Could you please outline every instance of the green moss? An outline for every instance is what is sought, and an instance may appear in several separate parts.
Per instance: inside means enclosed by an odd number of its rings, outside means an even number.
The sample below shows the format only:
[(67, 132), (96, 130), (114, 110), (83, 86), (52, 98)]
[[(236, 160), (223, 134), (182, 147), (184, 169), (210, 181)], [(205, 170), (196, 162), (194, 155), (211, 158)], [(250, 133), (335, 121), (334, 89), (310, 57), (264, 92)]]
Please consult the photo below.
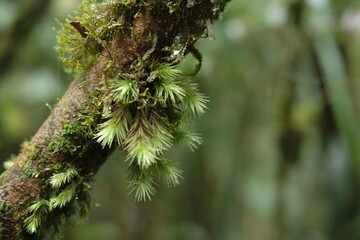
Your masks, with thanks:
[[(108, 45), (114, 37), (123, 32), (129, 30), (131, 31), (135, 19), (139, 17), (144, 13), (150, 13), (155, 16), (162, 15), (167, 13), (171, 14), (179, 13), (185, 7), (191, 8), (200, 3), (202, 0), (188, 0), (187, 2), (178, 0), (153, 0), (141, 1), (129, 0), (117, 1), (106, 0), (102, 3), (98, 3), (94, 0), (83, 0), (79, 11), (75, 12), (73, 16), (69, 16), (64, 22), (57, 21), (60, 27), (57, 29), (58, 33), (56, 49), (66, 69), (70, 72), (76, 72), (83, 71), (98, 59), (98, 54), (104, 50), (108, 50)], [(174, 42), (162, 50), (170, 52), (179, 51), (182, 53), (170, 56), (169, 60), (181, 60), (178, 58), (184, 54), (188, 43), (195, 40), (193, 36), (187, 36), (183, 34), (175, 37)], [(185, 29), (190, 26), (183, 25), (178, 27)], [(149, 35), (153, 40), (154, 36), (150, 31)], [(193, 25), (195, 23), (189, 23), (189, 25)]]
[(76, 114), (72, 120), (61, 121), (61, 130), (57, 133), (55, 138), (51, 140), (48, 145), (48, 149), (52, 152), (56, 154), (62, 154), (73, 159), (74, 156), (81, 157), (93, 141), (95, 129), (101, 115), (101, 104), (98, 103), (98, 93), (89, 93), (89, 100), (83, 104), (83, 109)]
[(26, 196), (20, 203), (21, 206), (27, 206), (27, 208), (30, 204), (30, 200), (31, 200), (30, 196)]
[(0, 211), (1, 213), (8, 212), (10, 210), (10, 206), (9, 205), (8, 206), (6, 202), (2, 202), (0, 205)]
[[(105, 98), (99, 99), (99, 92), (89, 93), (89, 100), (84, 105), (83, 110), (69, 120), (61, 121), (61, 129), (52, 137), (47, 138), (43, 144), (29, 147), (29, 144), (24, 144), (23, 151), (31, 151), (23, 169), (27, 175), (36, 178), (42, 177), (42, 185), (45, 195), (33, 202), (27, 197), (20, 203), (29, 209), (26, 214), (18, 219), (24, 227), (23, 239), (39, 239), (46, 234), (55, 235), (59, 233), (62, 225), (83, 219), (87, 216), (91, 201), (89, 181), (93, 178), (91, 174), (84, 176), (68, 161), (82, 156), (96, 137), (100, 140), (107, 139), (112, 141), (104, 141), (102, 145), (110, 145), (115, 141), (127, 154), (130, 162), (129, 173), (130, 187), (139, 201), (149, 199), (156, 191), (154, 186), (160, 178), (170, 185), (178, 185), (181, 172), (175, 166), (174, 162), (164, 159), (163, 152), (169, 149), (173, 143), (183, 140), (188, 141), (191, 147), (200, 142), (200, 137), (188, 132), (185, 121), (188, 113), (199, 114), (204, 111), (206, 99), (198, 91), (196, 85), (186, 79), (184, 75), (176, 67), (189, 51), (199, 61), (195, 73), (201, 68), (202, 55), (191, 45), (200, 37), (191, 35), (190, 28), (197, 20), (185, 19), (182, 15), (183, 9), (192, 9), (205, 0), (132, 0), (106, 1), (97, 4), (95, 0), (83, 0), (79, 11), (68, 17), (64, 23), (59, 23), (57, 50), (64, 65), (70, 71), (82, 71), (98, 60), (98, 54), (107, 49), (112, 39), (125, 31), (132, 31), (134, 20), (146, 12), (156, 17), (166, 14), (172, 17), (176, 14), (178, 19), (171, 23), (175, 33), (168, 41), (167, 46), (158, 47), (158, 32), (146, 32), (152, 41), (146, 53), (136, 59), (125, 73), (119, 71), (114, 61), (108, 60), (107, 67), (112, 79), (103, 79), (110, 85), (101, 90), (109, 93)], [(64, 161), (50, 169), (46, 167), (49, 160), (43, 149), (49, 150), (53, 153), (63, 155)], [(155, 57), (154, 53), (159, 54), (161, 59)]]
[[(200, 137), (187, 131), (186, 122), (187, 113), (200, 114), (204, 112), (206, 99), (198, 90), (195, 84), (185, 79), (183, 74), (176, 67), (178, 63), (182, 61), (187, 52), (191, 52), (195, 58), (199, 61), (194, 74), (198, 72), (201, 66), (202, 57), (200, 52), (194, 48), (193, 43), (202, 36), (195, 36), (191, 32), (191, 28), (195, 24), (204, 26), (210, 23), (209, 19), (187, 19), (183, 14), (183, 9), (193, 9), (205, 0), (138, 0), (106, 1), (97, 4), (95, 0), (83, 0), (79, 11), (72, 16), (68, 17), (64, 23), (59, 23), (58, 44), (56, 48), (66, 68), (72, 71), (82, 71), (98, 60), (98, 54), (106, 49), (111, 57), (108, 45), (112, 39), (125, 31), (131, 32), (135, 19), (147, 13), (155, 17), (166, 14), (177, 19), (168, 23), (164, 20), (163, 25), (171, 24), (176, 31), (165, 46), (158, 47), (158, 33), (149, 31), (148, 36), (152, 43), (146, 53), (136, 59), (125, 73), (121, 72), (114, 61), (108, 59), (107, 66), (111, 80), (103, 79), (108, 83), (103, 90), (109, 93), (105, 100), (99, 100), (97, 93), (89, 93), (91, 99), (85, 109), (72, 120), (62, 121), (61, 130), (48, 145), (48, 149), (55, 154), (61, 154), (70, 159), (82, 156), (95, 137), (103, 146), (110, 145), (115, 142), (127, 153), (131, 163), (140, 165), (131, 169), (139, 169), (128, 176), (143, 175), (150, 175), (153, 180), (160, 171), (151, 171), (146, 174), (141, 171), (153, 164), (159, 166), (164, 163), (162, 155), (172, 144), (184, 140), (188, 142), (191, 147), (200, 142)], [(31, 176), (38, 177), (42, 173), (40, 169), (41, 163), (33, 167), (31, 155), (25, 171)], [(135, 179), (134, 186), (146, 186), (136, 176), (131, 181)], [(214, 9), (222, 1), (212, 1)], [(154, 58), (153, 53), (160, 54), (162, 59)], [(100, 112), (99, 105), (104, 119), (99, 120)], [(58, 168), (63, 169), (63, 165)]]
[(79, 121), (61, 121), (62, 126), (61, 131), (59, 136), (54, 139), (49, 145), (49, 150), (55, 153), (59, 153), (72, 156), (76, 155), (81, 157), (84, 152), (88, 146), (91, 142), (94, 136), (93, 131), (90, 127)]
[[(94, 129), (96, 125), (100, 114), (99, 109), (99, 105), (96, 101), (97, 94), (90, 94), (89, 102), (83, 104), (83, 110), (76, 114), (72, 120), (62, 121), (60, 130), (51, 138), (47, 138), (44, 143), (28, 147), (29, 155), (22, 168), (28, 176), (41, 179), (42, 183), (43, 193), (42, 198), (32, 202), (28, 199), (24, 199), (22, 203), (28, 208), (27, 213), (18, 219), (24, 227), (22, 233), (24, 239), (41, 239), (41, 236), (50, 235), (53, 237), (59, 234), (63, 225), (84, 219), (89, 210), (91, 200), (89, 183), (91, 180), (92, 174), (79, 176), (79, 170), (69, 163), (69, 161), (82, 156), (89, 146), (94, 140)], [(49, 149), (52, 153), (64, 155), (64, 161), (55, 165), (51, 168), (47, 167), (49, 158), (45, 153), (47, 154)]]
[[(106, 1), (102, 4), (95, 4), (97, 1), (84, 0), (80, 7), (80, 11), (74, 13), (74, 15), (67, 18), (65, 23), (58, 22), (60, 26), (58, 33), (58, 44), (55, 49), (59, 52), (61, 60), (62, 60), (66, 68), (71, 71), (81, 71), (85, 69), (97, 59), (97, 55), (105, 48), (107, 48), (107, 44), (114, 34), (120, 32), (125, 28), (130, 28), (132, 23), (131, 22), (136, 12), (132, 12), (134, 6), (136, 5), (134, 1)], [(78, 30), (70, 24), (70, 22), (78, 22), (83, 30)]]
[[(157, 184), (158, 179), (169, 175), (173, 178), (172, 182), (178, 182), (179, 172), (170, 164), (164, 164), (169, 160), (164, 160), (163, 153), (174, 143), (185, 141), (193, 148), (201, 142), (200, 137), (189, 132), (185, 122), (189, 113), (196, 115), (202, 114), (206, 108), (205, 104), (207, 100), (203, 94), (199, 93), (196, 85), (185, 78), (181, 71), (176, 68), (177, 64), (182, 61), (187, 52), (191, 52), (199, 62), (195, 69), (194, 76), (201, 67), (202, 55), (192, 44), (201, 36), (194, 36), (191, 32), (191, 28), (195, 24), (206, 26), (205, 20), (187, 19), (180, 10), (193, 8), (204, 1), (197, 0), (182, 1), (178, 0), (168, 1), (162, 0), (130, 1), (108, 1), (104, 4), (89, 7), (83, 7), (82, 13), (77, 13), (70, 21), (79, 21), (82, 27), (87, 30), (85, 38), (81, 29), (77, 30), (68, 24), (63, 26), (66, 31), (61, 32), (60, 37), (69, 38), (77, 38), (81, 47), (77, 49), (70, 47), (69, 49), (77, 51), (83, 47), (95, 60), (97, 54), (102, 50), (107, 48), (107, 45), (115, 35), (125, 30), (130, 32), (135, 19), (146, 12), (154, 16), (165, 15), (174, 16), (177, 20), (168, 23), (164, 20), (163, 25), (172, 25), (177, 31), (168, 41), (167, 45), (158, 46), (158, 37), (161, 33), (148, 31), (149, 40), (153, 40), (147, 51), (136, 59), (125, 73), (121, 72), (110, 59), (107, 64), (111, 79), (106, 79), (107, 83), (103, 90), (109, 93), (107, 98), (101, 103), (103, 108), (103, 122), (96, 129), (95, 136), (103, 146), (111, 146), (114, 142), (126, 152), (131, 165), (129, 169), (129, 178), (137, 199), (145, 200), (154, 193), (153, 184)], [(77, 146), (63, 134), (50, 145), (53, 152), (61, 152), (67, 154), (78, 151)], [(75, 70), (80, 62), (83, 67), (91, 63), (77, 57), (76, 64), (69, 65)], [(79, 52), (68, 52), (73, 56), (85, 56)], [(65, 49), (70, 45), (64, 41), (64, 45), (58, 49)], [(95, 18), (100, 12), (104, 17), (100, 19)], [(163, 57), (161, 59), (154, 57), (160, 52)], [(87, 125), (92, 125), (95, 121), (87, 120)], [(62, 127), (66, 129), (66, 124)]]
[(30, 177), (37, 178), (42, 176), (47, 172), (51, 170), (45, 167), (45, 166), (49, 159), (48, 155), (44, 152), (43, 151), (44, 145), (40, 144), (39, 144), (34, 145), (31, 150), (29, 146), (29, 150), (30, 152), (28, 156), (23, 162), (21, 167), (24, 172)]
[(87, 217), (91, 201), (89, 182), (92, 176), (80, 176), (74, 166), (68, 163), (64, 163), (57, 166), (51, 177), (46, 180), (45, 186), (47, 186), (46, 192), (47, 194), (44, 198), (36, 200), (30, 204), (26, 199), (26, 203), (28, 206), (28, 213), (20, 218), (18, 219), (24, 225), (24, 229), (22, 233), (24, 239), (34, 239), (34, 237), (48, 235), (54, 236), (59, 234), (63, 225), (81, 221)]

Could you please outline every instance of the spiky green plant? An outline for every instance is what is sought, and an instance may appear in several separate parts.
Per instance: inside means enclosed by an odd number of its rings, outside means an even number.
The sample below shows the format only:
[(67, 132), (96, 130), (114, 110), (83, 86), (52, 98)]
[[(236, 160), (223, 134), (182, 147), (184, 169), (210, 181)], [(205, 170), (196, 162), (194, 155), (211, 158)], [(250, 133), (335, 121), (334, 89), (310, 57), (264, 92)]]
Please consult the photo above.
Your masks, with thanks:
[(121, 145), (125, 138), (128, 131), (128, 119), (130, 118), (130, 114), (127, 109), (123, 106), (120, 105), (120, 106), (117, 110), (112, 113), (111, 114), (111, 118), (106, 121), (102, 123), (98, 126), (99, 131), (98, 132), (95, 136), (96, 137), (98, 141), (103, 147), (108, 146), (106, 145), (111, 146), (114, 141), (115, 140), (118, 145)]
[(31, 234), (36, 233), (39, 228), (41, 224), (41, 216), (39, 215), (31, 215), (31, 216), (27, 218), (24, 221), (25, 226), (26, 224), (26, 228), (27, 232)]
[(51, 186), (55, 188), (59, 188), (65, 184), (70, 182), (72, 181), (74, 177), (78, 176), (78, 173), (76, 169), (74, 168), (70, 168), (63, 172), (55, 174), (50, 178), (50, 182)]
[(173, 143), (186, 142), (192, 149), (201, 143), (201, 138), (196, 134), (190, 132), (187, 127), (186, 118), (189, 114), (196, 115), (203, 114), (206, 108), (207, 99), (198, 89), (197, 85), (184, 78), (182, 72), (173, 65), (168, 63), (156, 64), (151, 63), (150, 68), (148, 82), (144, 84), (142, 79), (135, 77), (143, 74), (137, 74), (138, 68), (134, 69), (134, 73), (110, 81), (111, 95), (115, 103), (113, 107), (117, 109), (110, 118), (100, 125), (96, 137), (98, 142), (104, 146), (111, 146), (114, 141), (125, 151), (130, 165), (129, 172), (129, 178), (130, 192), (135, 192), (135, 198), (140, 201), (149, 199), (156, 193), (155, 186), (161, 178), (169, 185), (177, 185), (181, 176), (181, 171), (177, 169), (173, 162), (164, 158), (164, 152), (170, 148)]
[(135, 198), (139, 201), (146, 201), (147, 199), (151, 199), (152, 195), (156, 194), (156, 190), (154, 186), (154, 182), (151, 178), (143, 176), (144, 177), (140, 177), (137, 179), (131, 180), (129, 181), (130, 193), (135, 193)]
[[(60, 218), (64, 218), (66, 221), (66, 211), (70, 212), (77, 217), (79, 221), (87, 215), (90, 203), (89, 194), (90, 188), (88, 183), (86, 183), (86, 178), (83, 176), (80, 177), (78, 170), (71, 164), (65, 164), (62, 168), (55, 173), (47, 180), (47, 184), (51, 187), (52, 193), (45, 199), (40, 199), (36, 201), (28, 207), (28, 211), (29, 215), (24, 221), (25, 228), (28, 233), (32, 234), (40, 232), (41, 224), (43, 222), (52, 221), (48, 217), (56, 208), (68, 208), (62, 214)], [(58, 223), (54, 223), (53, 228), (55, 234), (59, 231), (55, 230), (60, 227), (64, 222), (60, 221)]]
[(75, 183), (72, 184), (68, 186), (57, 195), (49, 199), (49, 206), (50, 210), (52, 210), (58, 207), (61, 208), (63, 207), (68, 203), (75, 197), (76, 193), (77, 184)]
[(27, 217), (24, 221), (25, 226), (28, 233), (32, 234), (37, 232), (41, 224), (43, 216), (49, 212), (50, 211), (49, 206), (49, 202), (43, 199), (36, 202), (29, 207), (28, 210), (31, 215)]
[[(178, 184), (181, 173), (170, 160), (165, 160), (164, 153), (174, 144), (185, 142), (193, 149), (202, 142), (200, 136), (189, 131), (187, 119), (190, 115), (200, 115), (204, 113), (208, 100), (203, 94), (199, 92), (197, 84), (190, 81), (177, 67), (188, 51), (200, 62), (195, 69), (197, 73), (201, 65), (202, 54), (189, 44), (188, 39), (176, 37), (172, 43), (162, 49), (157, 49), (157, 32), (151, 32), (152, 45), (144, 55), (138, 57), (125, 72), (119, 71), (115, 61), (110, 60), (107, 64), (109, 75), (104, 86), (104, 93), (108, 93), (107, 99), (103, 101), (103, 120), (97, 127), (95, 138), (104, 147), (119, 146), (126, 154), (129, 165), (129, 178), (130, 192), (134, 192), (137, 200), (148, 200), (156, 192), (155, 187), (161, 178), (170, 185)], [(108, 55), (112, 54), (108, 49), (108, 44), (116, 33), (131, 29), (133, 23), (131, 19), (135, 19), (143, 13), (151, 11), (151, 6), (158, 10), (171, 12), (179, 10), (180, 5), (166, 0), (154, 1), (121, 1), (107, 0), (100, 4), (95, 4), (96, 0), (84, 0), (80, 11), (66, 20), (73, 24), (61, 23), (57, 49), (65, 66), (74, 71), (84, 70), (94, 61), (98, 60), (97, 55), (102, 51), (107, 51)], [(53, 186), (62, 186), (65, 182), (65, 175), (54, 175), (52, 179)], [(152, 54), (160, 50), (167, 56), (160, 59), (153, 58)], [(59, 196), (51, 202), (52, 206), (62, 206)], [(189, 8), (195, 6), (190, 3)], [(103, 13), (100, 17), (99, 12)]]
[(43, 199), (44, 200), (41, 200), (33, 204), (28, 208), (29, 212), (34, 213), (47, 213), (48, 211), (48, 203), (49, 205), (48, 201)]

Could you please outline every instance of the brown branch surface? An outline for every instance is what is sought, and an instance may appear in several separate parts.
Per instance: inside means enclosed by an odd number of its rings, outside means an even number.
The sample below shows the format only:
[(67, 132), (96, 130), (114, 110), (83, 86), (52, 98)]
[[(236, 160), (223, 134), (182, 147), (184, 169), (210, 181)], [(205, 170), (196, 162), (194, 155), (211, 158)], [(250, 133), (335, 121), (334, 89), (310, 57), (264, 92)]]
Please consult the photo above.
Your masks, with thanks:
[[(76, 166), (81, 176), (94, 175), (113, 149), (103, 148), (93, 139), (88, 143), (82, 142), (83, 136), (77, 136), (78, 144), (82, 146), (84, 150), (74, 158), (60, 151), (55, 153), (49, 149), (49, 145), (60, 137), (64, 122), (73, 122), (78, 120), (79, 113), (92, 111), (91, 108), (96, 108), (96, 104), (104, 100), (106, 94), (99, 89), (103, 88), (109, 73), (106, 65), (109, 60), (116, 61), (124, 73), (128, 70), (132, 62), (145, 53), (152, 47), (152, 40), (148, 32), (157, 32), (158, 43), (152, 57), (161, 59), (165, 57), (161, 50), (179, 34), (190, 34), (199, 37), (207, 30), (203, 23), (208, 20), (214, 20), (223, 9), (227, 1), (223, 1), (222, 7), (214, 14), (212, 1), (208, 0), (191, 8), (183, 7), (179, 13), (173, 14), (154, 15), (146, 13), (136, 19), (131, 30), (125, 31), (120, 35), (116, 36), (109, 44), (109, 48), (103, 51), (99, 56), (98, 61), (72, 83), (68, 90), (32, 139), (22, 150), (15, 161), (13, 166), (0, 176), (0, 239), (42, 239), (43, 236), (34, 236), (27, 234), (23, 223), (24, 217), (29, 215), (27, 202), (33, 202), (43, 198), (49, 194), (44, 186), (44, 179), (49, 179), (50, 175), (58, 164), (68, 162)], [(94, 110), (92, 116), (98, 124), (101, 120), (101, 111)], [(29, 169), (36, 169), (39, 174), (35, 177), (28, 173)], [(193, 24), (198, 21), (203, 24)], [(184, 5), (188, 1), (182, 1)]]

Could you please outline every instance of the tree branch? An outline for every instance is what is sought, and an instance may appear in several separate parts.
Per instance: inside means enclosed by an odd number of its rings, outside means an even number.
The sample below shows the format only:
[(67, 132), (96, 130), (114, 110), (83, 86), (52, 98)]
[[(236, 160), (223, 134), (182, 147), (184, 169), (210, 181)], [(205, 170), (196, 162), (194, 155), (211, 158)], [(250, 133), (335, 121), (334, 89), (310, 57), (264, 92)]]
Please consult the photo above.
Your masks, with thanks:
[[(127, 28), (109, 39), (102, 51), (98, 54), (97, 61), (75, 80), (31, 141), (25, 144), (12, 167), (0, 176), (0, 239), (41, 239), (50, 232), (57, 232), (60, 226), (69, 222), (71, 217), (85, 215), (89, 207), (89, 182), (111, 152), (113, 148), (103, 147), (94, 139), (94, 133), (99, 123), (103, 121), (102, 116), (104, 103), (108, 99), (107, 86), (107, 79), (111, 78), (113, 73), (109, 66), (109, 62), (116, 62), (117, 70), (126, 73), (140, 56), (147, 56), (164, 62), (169, 53), (162, 50), (174, 44), (178, 36), (192, 36), (187, 43), (190, 47), (208, 30), (206, 22), (216, 19), (228, 1), (218, 1), (202, 0), (193, 6), (187, 8), (188, 1), (179, 0), (169, 1), (147, 1), (147, 7), (141, 7), (142, 2), (132, 6), (132, 27)], [(165, 8), (151, 10), (151, 6), (155, 8), (165, 4), (175, 6), (172, 12)], [(72, 195), (71, 188), (76, 189), (76, 198)], [(154, 47), (154, 37), (158, 38)]]

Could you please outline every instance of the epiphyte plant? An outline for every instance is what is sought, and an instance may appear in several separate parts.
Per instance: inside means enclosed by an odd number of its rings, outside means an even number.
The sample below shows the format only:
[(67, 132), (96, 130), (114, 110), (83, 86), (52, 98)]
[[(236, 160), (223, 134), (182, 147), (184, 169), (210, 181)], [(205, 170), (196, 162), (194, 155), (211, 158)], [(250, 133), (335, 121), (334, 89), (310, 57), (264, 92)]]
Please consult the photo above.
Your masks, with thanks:
[[(164, 152), (174, 144), (184, 141), (193, 149), (201, 142), (201, 138), (190, 131), (187, 120), (190, 115), (200, 115), (205, 112), (207, 99), (199, 90), (196, 83), (188, 79), (177, 66), (183, 59), (187, 52), (191, 52), (199, 61), (196, 72), (201, 65), (201, 55), (192, 44), (191, 36), (180, 35), (175, 37), (172, 43), (162, 49), (158, 49), (157, 32), (148, 32), (151, 39), (151, 45), (145, 54), (136, 58), (126, 71), (122, 71), (115, 59), (111, 59), (112, 52), (108, 50), (112, 38), (120, 32), (133, 27), (131, 21), (151, 10), (150, 6), (174, 11), (177, 6), (171, 3), (177, 1), (106, 1), (98, 5), (93, 1), (82, 1), (81, 11), (77, 12), (64, 23), (60, 23), (57, 49), (66, 68), (72, 72), (83, 71), (91, 64), (98, 60), (99, 53), (103, 50), (111, 56), (107, 63), (108, 74), (104, 78), (103, 88), (98, 89), (106, 94), (106, 98), (101, 102), (102, 109), (102, 121), (97, 126), (94, 136), (104, 148), (117, 146), (126, 152), (126, 160), (129, 164), (129, 172), (128, 176), (130, 192), (134, 192), (136, 200), (147, 200), (156, 192), (155, 187), (161, 178), (169, 185), (178, 185), (181, 172), (173, 161), (164, 158)], [(188, 1), (185, 7), (193, 7), (197, 1)], [(164, 56), (161, 60), (152, 56), (160, 53)], [(136, 4), (137, 12), (132, 9)]]
[(207, 98), (198, 91), (198, 85), (188, 78), (189, 74), (183, 74), (177, 66), (189, 52), (200, 62), (195, 67), (195, 74), (200, 69), (202, 56), (194, 46), (198, 39), (213, 35), (209, 24), (218, 17), (229, 0), (107, 0), (100, 2), (93, 0), (83, 0), (79, 11), (60, 24), (57, 49), (66, 69), (74, 74), (76, 78), (34, 137), (24, 145), (10, 167), (0, 177), (0, 239), (41, 239), (49, 233), (53, 240), (64, 224), (75, 223), (86, 215), (91, 204), (90, 187), (89, 183), (111, 152), (117, 147), (126, 152), (126, 160), (128, 164), (128, 177), (130, 190), (137, 200), (149, 200), (156, 192), (156, 186), (162, 179), (169, 185), (178, 185), (181, 177), (181, 172), (173, 161), (166, 159), (164, 154), (172, 145), (184, 141), (193, 149), (202, 141), (199, 136), (191, 132), (188, 122), (189, 117), (203, 114), (206, 108)]

